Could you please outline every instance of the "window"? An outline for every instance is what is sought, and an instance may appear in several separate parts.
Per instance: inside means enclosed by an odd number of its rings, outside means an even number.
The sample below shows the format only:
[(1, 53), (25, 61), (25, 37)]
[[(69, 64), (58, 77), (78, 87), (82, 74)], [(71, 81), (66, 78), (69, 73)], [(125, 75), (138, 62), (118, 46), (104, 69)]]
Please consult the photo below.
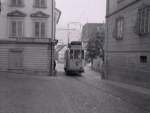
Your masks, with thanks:
[(34, 22), (34, 30), (35, 28), (34, 32), (34, 36), (38, 38), (45, 38), (46, 36), (46, 26), (45, 22)]
[(150, 15), (149, 17), (150, 13), (150, 8), (148, 7), (144, 7), (146, 8), (139, 9), (138, 14), (138, 28), (137, 26), (138, 30), (138, 34), (140, 35), (144, 35), (149, 33), (150, 31), (149, 27), (150, 23)]
[(15, 6), (20, 7), (24, 6), (23, 1), (24, 0), (11, 0), (11, 6)]
[(35, 2), (34, 7), (39, 8), (46, 8), (47, 7), (46, 4), (46, 0), (35, 0)]
[(122, 39), (123, 38), (124, 30), (124, 18), (120, 17), (122, 18), (118, 18), (116, 21), (116, 39)]
[(10, 34), (9, 32), (10, 36), (11, 37), (23, 37), (23, 21), (15, 20), (17, 21), (14, 20), (10, 22)]
[(147, 63), (147, 56), (140, 56), (140, 63)]
[(80, 50), (75, 50), (74, 53), (74, 59), (78, 59), (81, 58), (81, 54)]

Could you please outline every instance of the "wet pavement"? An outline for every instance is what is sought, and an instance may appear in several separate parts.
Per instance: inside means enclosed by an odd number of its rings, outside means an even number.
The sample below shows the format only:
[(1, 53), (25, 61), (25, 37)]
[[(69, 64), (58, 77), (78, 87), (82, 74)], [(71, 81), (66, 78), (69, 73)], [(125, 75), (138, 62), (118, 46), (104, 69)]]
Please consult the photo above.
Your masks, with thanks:
[(81, 76), (66, 76), (63, 70), (63, 66), (58, 64), (57, 69), (58, 69), (56, 77), (42, 76), (35, 77), (25, 76), (20, 76), (13, 74), (9, 76), (1, 74), (0, 79), (0, 113), (149, 113), (149, 109), (150, 105), (149, 102), (150, 96), (148, 95), (141, 94), (125, 89), (123, 89), (104, 82), (98, 74), (95, 76), (93, 75), (97, 74), (93, 72), (92, 78), (90, 75), (86, 76), (86, 73)]

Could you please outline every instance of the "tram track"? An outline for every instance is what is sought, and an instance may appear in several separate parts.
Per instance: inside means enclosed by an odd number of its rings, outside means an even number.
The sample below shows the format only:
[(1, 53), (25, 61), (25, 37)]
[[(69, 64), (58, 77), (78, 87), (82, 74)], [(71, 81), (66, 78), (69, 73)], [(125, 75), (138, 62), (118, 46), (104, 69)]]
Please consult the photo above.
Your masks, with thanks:
[(137, 105), (138, 104), (132, 103), (131, 103), (124, 98), (122, 98), (119, 96), (115, 94), (114, 94), (110, 91), (106, 90), (103, 88), (101, 88), (97, 86), (92, 83), (91, 83), (86, 79), (82, 76), (67, 76), (67, 77), (75, 80), (81, 83), (86, 85), (87, 86), (95, 89), (99, 91), (101, 91), (106, 94), (112, 97), (117, 99), (118, 101), (122, 101), (135, 107), (138, 109), (142, 110), (143, 112), (141, 113), (150, 113), (150, 110), (147, 109)]

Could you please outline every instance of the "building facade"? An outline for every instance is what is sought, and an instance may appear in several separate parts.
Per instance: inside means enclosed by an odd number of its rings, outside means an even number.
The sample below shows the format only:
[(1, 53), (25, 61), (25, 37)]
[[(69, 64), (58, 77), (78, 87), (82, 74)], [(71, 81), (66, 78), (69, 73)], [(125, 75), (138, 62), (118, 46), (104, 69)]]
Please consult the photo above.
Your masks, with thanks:
[[(52, 15), (55, 10), (55, 2), (53, 2), (54, 9), (52, 9), (52, 1), (54, 0), (1, 0), (1, 4), (0, 25), (0, 71), (12, 71), (19, 72), (48, 73), (53, 70), (50, 70), (52, 65), (52, 57), (54, 45), (54, 33), (56, 24), (54, 23), (58, 22), (58, 20), (54, 22), (52, 19), (56, 19), (54, 15), (52, 18)], [(59, 10), (56, 11), (59, 13)], [(58, 14), (56, 16), (59, 17)]]
[(83, 46), (85, 50), (85, 57), (86, 59), (87, 50), (87, 46), (90, 39), (93, 39), (94, 41), (94, 38), (99, 37), (100, 39), (100, 43), (101, 49), (98, 51), (101, 51), (101, 55), (97, 56), (97, 58), (93, 59), (92, 63), (91, 61), (92, 65), (91, 66), (93, 70), (100, 72), (102, 72), (102, 67), (104, 56), (104, 50), (103, 48), (104, 44), (104, 40), (105, 36), (104, 38), (105, 30), (105, 24), (103, 23), (88, 23), (84, 25), (82, 29), (82, 36), (81, 41), (82, 39)]
[(108, 79), (136, 85), (144, 87), (150, 88), (150, 36), (150, 1), (148, 0), (107, 0), (107, 7), (106, 24), (107, 22), (106, 28), (105, 49), (105, 77)]
[(105, 24), (101, 23), (87, 23), (83, 26), (82, 30), (82, 34), (81, 39), (83, 43), (83, 45), (86, 49), (87, 44), (89, 39), (95, 37), (95, 36), (97, 33), (101, 33), (104, 32), (105, 28)]

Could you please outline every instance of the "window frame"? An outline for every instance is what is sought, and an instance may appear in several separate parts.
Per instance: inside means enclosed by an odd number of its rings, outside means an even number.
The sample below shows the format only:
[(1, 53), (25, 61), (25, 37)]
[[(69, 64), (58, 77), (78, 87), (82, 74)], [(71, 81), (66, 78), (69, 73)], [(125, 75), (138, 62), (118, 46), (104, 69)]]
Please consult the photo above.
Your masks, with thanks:
[(150, 20), (149, 22), (150, 18), (150, 6), (145, 6), (147, 7), (140, 8), (138, 11), (138, 18), (137, 22), (138, 20), (137, 25), (138, 23), (137, 27), (138, 25), (138, 34), (141, 35), (146, 35), (150, 33)]
[[(25, 26), (24, 21), (24, 19), (20, 18), (9, 18), (9, 27), (8, 25), (9, 31), (8, 29), (9, 33), (8, 32), (9, 36), (9, 37), (16, 38), (20, 38), (24, 37), (24, 32), (25, 28), (24, 24)], [(16, 30), (15, 28), (16, 33), (17, 34), (13, 35), (13, 27), (12, 29), (13, 26), (12, 25), (13, 21), (16, 25)], [(21, 33), (20, 31), (20, 27), (18, 26), (20, 26), (19, 23), (20, 21), (21, 23)]]

